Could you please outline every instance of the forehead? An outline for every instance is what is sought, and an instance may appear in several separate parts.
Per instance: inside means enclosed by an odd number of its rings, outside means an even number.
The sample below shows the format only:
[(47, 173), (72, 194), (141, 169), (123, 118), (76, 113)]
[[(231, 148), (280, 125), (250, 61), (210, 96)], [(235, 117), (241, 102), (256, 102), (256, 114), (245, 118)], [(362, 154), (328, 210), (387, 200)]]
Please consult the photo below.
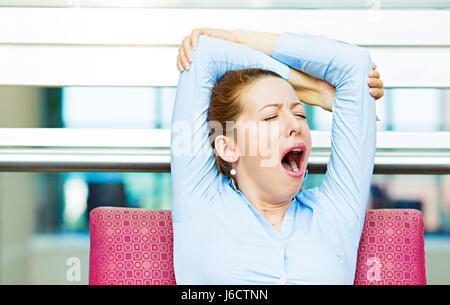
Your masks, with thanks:
[(259, 112), (262, 107), (268, 104), (280, 103), (289, 105), (294, 102), (298, 102), (298, 98), (293, 88), (286, 80), (274, 77), (267, 77), (257, 81), (256, 83), (252, 85), (243, 93), (242, 98), (244, 112)]

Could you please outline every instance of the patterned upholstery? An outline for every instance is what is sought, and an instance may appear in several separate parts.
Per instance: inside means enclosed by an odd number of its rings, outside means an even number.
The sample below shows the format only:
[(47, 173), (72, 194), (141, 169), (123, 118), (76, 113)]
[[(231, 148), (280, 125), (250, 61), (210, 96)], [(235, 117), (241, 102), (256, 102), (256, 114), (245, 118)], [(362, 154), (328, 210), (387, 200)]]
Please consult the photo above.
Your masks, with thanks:
[(170, 210), (155, 210), (130, 208), (100, 207), (92, 210), (90, 214), (90, 247), (89, 270), (89, 284), (136, 285), (176, 285), (173, 264), (173, 236), (171, 215)]
[(355, 281), (355, 285), (426, 285), (424, 249), (424, 230), (422, 213), (418, 210), (412, 209), (378, 209), (367, 211), (358, 251)]
[[(173, 234), (170, 210), (158, 210), (126, 208), (100, 207), (93, 210), (90, 214), (90, 236), (91, 244), (90, 251), (89, 284), (164, 285), (176, 285), (173, 267)], [(365, 221), (358, 252), (355, 285), (411, 284), (416, 285), (426, 284), (424, 254), (423, 223), (422, 215), (419, 210), (405, 209), (379, 209), (367, 211)]]

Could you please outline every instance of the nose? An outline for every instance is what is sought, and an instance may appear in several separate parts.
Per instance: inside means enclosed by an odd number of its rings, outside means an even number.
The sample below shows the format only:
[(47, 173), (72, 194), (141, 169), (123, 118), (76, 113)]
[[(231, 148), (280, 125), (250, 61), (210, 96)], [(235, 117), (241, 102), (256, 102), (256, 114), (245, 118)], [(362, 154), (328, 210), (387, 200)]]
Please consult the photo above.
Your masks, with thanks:
[(285, 132), (286, 130), (286, 136), (289, 137), (300, 135), (302, 132), (303, 124), (301, 121), (302, 119), (294, 114), (290, 112), (286, 117), (287, 122), (286, 123), (286, 127)]

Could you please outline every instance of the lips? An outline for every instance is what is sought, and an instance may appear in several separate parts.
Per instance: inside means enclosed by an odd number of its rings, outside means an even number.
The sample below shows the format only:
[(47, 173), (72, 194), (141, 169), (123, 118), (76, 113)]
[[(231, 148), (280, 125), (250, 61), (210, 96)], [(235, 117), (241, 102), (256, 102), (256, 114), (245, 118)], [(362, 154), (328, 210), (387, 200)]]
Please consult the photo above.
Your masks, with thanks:
[(288, 175), (292, 177), (297, 178), (303, 177), (303, 163), (305, 156), (306, 151), (306, 147), (304, 143), (294, 143), (285, 149), (281, 157), (281, 162), (282, 166)]

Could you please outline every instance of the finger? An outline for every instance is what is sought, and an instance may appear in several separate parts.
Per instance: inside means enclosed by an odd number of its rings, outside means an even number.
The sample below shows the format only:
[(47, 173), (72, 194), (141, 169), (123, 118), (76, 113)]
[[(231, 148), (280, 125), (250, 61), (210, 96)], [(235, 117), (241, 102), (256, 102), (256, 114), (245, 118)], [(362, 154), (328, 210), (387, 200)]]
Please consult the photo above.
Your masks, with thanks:
[(380, 74), (379, 72), (375, 70), (371, 70), (369, 73), (369, 77), (372, 78), (380, 78)]
[(381, 120), (377, 114), (376, 116), (376, 120), (377, 122), (381, 121)]
[(375, 88), (371, 88), (369, 91), (371, 95), (372, 96), (376, 99), (379, 99), (384, 96), (384, 91), (383, 89)]
[(198, 47), (198, 38), (201, 32), (201, 29), (194, 29), (193, 31), (192, 29), (191, 37), (192, 45), (195, 51)]
[(183, 67), (180, 60), (180, 56), (178, 55), (177, 55), (177, 67), (180, 73), (181, 72), (183, 71)]
[(187, 36), (184, 40), (183, 38), (182, 46), (187, 59), (191, 64), (193, 57), (191, 49), (191, 43), (190, 36)]
[(375, 78), (369, 78), (368, 80), (368, 84), (370, 88), (383, 88), (384, 83), (381, 79)]
[(184, 51), (183, 47), (180, 47), (179, 52), (180, 57), (182, 65), (185, 70), (188, 70), (190, 65), (189, 64), (189, 63), (184, 52)]

